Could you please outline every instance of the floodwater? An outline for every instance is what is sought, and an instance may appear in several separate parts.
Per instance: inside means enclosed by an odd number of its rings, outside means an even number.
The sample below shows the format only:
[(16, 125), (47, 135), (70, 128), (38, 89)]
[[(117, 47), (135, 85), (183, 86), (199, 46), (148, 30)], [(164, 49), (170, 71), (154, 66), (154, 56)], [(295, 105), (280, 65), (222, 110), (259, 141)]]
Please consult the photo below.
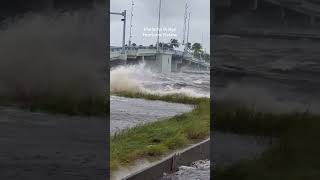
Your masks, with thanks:
[(146, 123), (155, 121), (191, 111), (194, 107), (191, 105), (187, 105), (174, 103), (170, 103), (161, 101), (154, 101), (139, 99), (119, 97), (117, 96), (111, 96), (110, 99), (111, 103), (110, 104), (110, 117), (111, 121), (110, 126), (111, 135), (115, 133), (122, 130)]
[[(210, 79), (208, 71), (201, 72), (197, 71), (193, 71), (177, 73), (164, 74), (155, 72), (150, 69), (144, 64), (138, 64), (140, 65), (124, 66), (120, 66), (112, 70), (111, 69), (110, 86), (111, 91), (121, 91), (142, 92), (165, 95), (166, 94), (182, 94), (194, 97), (209, 97), (210, 91)], [(194, 106), (158, 101), (154, 101), (139, 99), (111, 96), (110, 100), (111, 128), (111, 132), (112, 134), (120, 130), (133, 127), (144, 123), (151, 122), (191, 111)]]
[[(186, 71), (178, 73), (163, 74), (154, 72), (143, 64), (128, 66), (120, 66), (110, 71), (110, 91), (120, 91), (143, 92), (162, 95), (171, 94), (182, 94), (194, 97), (210, 97), (210, 75), (209, 71)], [(133, 127), (139, 124), (149, 122), (160, 120), (163, 118), (172, 116), (186, 112), (191, 111), (193, 107), (189, 105), (170, 103), (159, 101), (151, 101), (139, 99), (132, 99), (114, 96), (111, 96), (110, 102), (111, 120), (111, 133), (127, 128)], [(181, 179), (187, 179), (184, 177), (192, 177), (199, 179), (205, 180), (209, 179), (210, 173), (209, 169), (210, 165), (209, 161), (199, 161), (189, 167), (185, 166), (180, 167), (176, 175), (171, 175), (172, 178)]]
[(209, 180), (210, 178), (210, 161), (208, 160), (198, 160), (200, 161), (193, 162), (191, 166), (180, 166), (178, 171), (175, 173), (170, 175), (166, 175), (161, 179), (159, 180)]
[(188, 71), (177, 73), (164, 74), (155, 72), (150, 69), (144, 64), (138, 64), (140, 65), (126, 66), (121, 66), (114, 69), (110, 73), (110, 91), (131, 91), (135, 92), (140, 91), (149, 93), (162, 94), (173, 94), (175, 93), (182, 94), (194, 97), (210, 97), (210, 71)]
[[(111, 70), (110, 87), (111, 91), (120, 91), (143, 92), (162, 95), (169, 94), (182, 94), (194, 97), (209, 97), (210, 91), (210, 79), (208, 71), (204, 72), (194, 71), (165, 74), (154, 72), (143, 64), (127, 66), (121, 66)], [(111, 126), (111, 133), (128, 128), (130, 128), (144, 123), (151, 122), (191, 111), (194, 106), (158, 101), (154, 101), (139, 99), (111, 96), (110, 100)]]
[(214, 38), (215, 45), (213, 67), (213, 84), (216, 98), (231, 99), (246, 102), (251, 105), (254, 104), (258, 110), (277, 112), (285, 112), (298, 110), (303, 111), (309, 110), (316, 113), (319, 112), (320, 102), (320, 64), (320, 60), (319, 41), (301, 40), (272, 39), (266, 38), (249, 38), (220, 36)]
[[(212, 79), (214, 90), (214, 99), (229, 100), (237, 101), (254, 107), (256, 111), (279, 113), (297, 111), (307, 111), (315, 113), (319, 113), (320, 97), (320, 60), (319, 41), (278, 39), (264, 38), (250, 38), (231, 36), (219, 36), (214, 38), (215, 45), (213, 62)], [(266, 139), (257, 137), (241, 136), (235, 134), (215, 133), (212, 143), (213, 153), (212, 157), (216, 167), (230, 166), (242, 159), (250, 159), (255, 157), (264, 151), (274, 143), (272, 139)]]

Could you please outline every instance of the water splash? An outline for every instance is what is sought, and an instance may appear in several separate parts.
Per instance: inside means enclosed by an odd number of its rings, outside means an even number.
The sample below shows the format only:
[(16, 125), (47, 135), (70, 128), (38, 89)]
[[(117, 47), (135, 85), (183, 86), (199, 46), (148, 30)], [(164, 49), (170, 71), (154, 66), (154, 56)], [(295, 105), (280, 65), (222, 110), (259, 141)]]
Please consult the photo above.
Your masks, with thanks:
[(191, 166), (180, 166), (178, 171), (176, 173), (169, 175), (166, 176), (159, 180), (183, 180), (190, 179), (205, 180), (209, 180), (210, 178), (210, 161), (208, 160), (198, 160), (200, 161), (193, 162)]
[(143, 63), (136, 65), (124, 66), (120, 66), (111, 70), (110, 75), (110, 91), (113, 92), (125, 91), (134, 92), (141, 92), (146, 93), (163, 95), (176, 94), (181, 94), (193, 97), (209, 97), (210, 81), (209, 74), (193, 73), (179, 73), (163, 74), (155, 72), (148, 68), (145, 63)]
[(145, 90), (142, 83), (147, 80), (147, 78), (152, 76), (153, 74), (152, 72), (145, 68), (145, 64), (138, 64), (140, 65), (126, 66), (120, 66), (110, 71), (110, 91), (113, 92), (122, 91), (137, 92), (141, 92), (145, 91)]
[(0, 31), (0, 96), (8, 97), (12, 97), (16, 99), (23, 99), (26, 97), (52, 97), (63, 96), (68, 97), (72, 96), (77, 97), (86, 97), (105, 96), (105, 91), (107, 84), (105, 80), (107, 73), (105, 73), (107, 65), (105, 61), (105, 28), (104, 9), (102, 6), (87, 10), (76, 11), (71, 13), (65, 12), (52, 12), (49, 14), (37, 14), (29, 13), (20, 18), (6, 21), (8, 23), (6, 29)]

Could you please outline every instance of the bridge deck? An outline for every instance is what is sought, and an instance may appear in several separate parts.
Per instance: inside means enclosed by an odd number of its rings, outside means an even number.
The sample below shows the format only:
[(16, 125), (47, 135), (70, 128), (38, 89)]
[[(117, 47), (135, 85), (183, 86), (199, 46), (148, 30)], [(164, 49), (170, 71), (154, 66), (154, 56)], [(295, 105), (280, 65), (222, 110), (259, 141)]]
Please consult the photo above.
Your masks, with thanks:
[(272, 3), (280, 6), (285, 7), (310, 16), (320, 17), (320, 1), (314, 0), (262, 0), (264, 1)]
[[(158, 53), (157, 52), (156, 48), (146, 47), (130, 48), (126, 48), (125, 53), (125, 54), (126, 55), (122, 54), (122, 48), (120, 47), (111, 47), (110, 50), (110, 59), (111, 61), (119, 59), (121, 55), (124, 55), (123, 57), (126, 58), (128, 57), (135, 58), (138, 56), (154, 56)], [(192, 56), (190, 53), (185, 53), (182, 51), (175, 50), (169, 49), (161, 49), (160, 52), (161, 53), (171, 54), (175, 56), (182, 57), (186, 60), (194, 63), (199, 64), (206, 67), (210, 67), (210, 64), (206, 62), (205, 61)]]

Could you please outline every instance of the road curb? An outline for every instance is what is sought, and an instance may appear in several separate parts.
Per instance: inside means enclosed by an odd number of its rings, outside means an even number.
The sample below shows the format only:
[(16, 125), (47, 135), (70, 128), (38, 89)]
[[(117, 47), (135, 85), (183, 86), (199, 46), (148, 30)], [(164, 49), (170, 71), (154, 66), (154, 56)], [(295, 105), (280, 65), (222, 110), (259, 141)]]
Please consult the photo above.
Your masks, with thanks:
[(179, 166), (185, 165), (189, 165), (193, 162), (200, 160), (209, 159), (210, 153), (210, 139), (207, 139), (203, 141), (192, 146), (177, 152), (171, 155), (157, 163), (140, 171), (130, 175), (125, 178), (122, 179), (125, 180), (157, 180), (163, 177), (164, 173), (170, 174), (171, 173), (175, 172)]

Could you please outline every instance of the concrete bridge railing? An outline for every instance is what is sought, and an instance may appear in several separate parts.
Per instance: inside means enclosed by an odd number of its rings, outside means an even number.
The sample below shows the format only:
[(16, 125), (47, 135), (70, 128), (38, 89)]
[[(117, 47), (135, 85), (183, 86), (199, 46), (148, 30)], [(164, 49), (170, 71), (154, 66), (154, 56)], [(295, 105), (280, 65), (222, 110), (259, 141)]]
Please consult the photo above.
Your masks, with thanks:
[(121, 51), (110, 51), (110, 59), (111, 61), (119, 59), (120, 55), (121, 57), (121, 52), (123, 51), (119, 50)]
[[(142, 46), (144, 47), (139, 46), (141, 47), (130, 47), (132, 48), (126, 47), (125, 50), (126, 57), (136, 58), (138, 56), (152, 56), (156, 55), (157, 51), (155, 47), (148, 47)], [(199, 64), (206, 67), (210, 67), (209, 63), (207, 63), (203, 60), (201, 60), (195, 57), (190, 53), (177, 50), (167, 49), (165, 48), (160, 50), (160, 53), (165, 54), (171, 54), (176, 56), (181, 57), (186, 60), (194, 63)], [(122, 50), (122, 48), (120, 47), (114, 47), (110, 49), (110, 55), (111, 61), (115, 60), (123, 54), (121, 54)]]

